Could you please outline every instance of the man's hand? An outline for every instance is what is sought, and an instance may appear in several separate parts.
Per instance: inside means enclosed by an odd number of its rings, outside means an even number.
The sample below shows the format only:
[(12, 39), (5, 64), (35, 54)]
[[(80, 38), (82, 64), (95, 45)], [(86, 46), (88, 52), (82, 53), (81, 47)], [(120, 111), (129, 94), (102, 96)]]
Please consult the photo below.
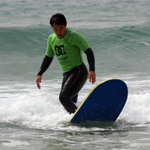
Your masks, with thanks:
[(40, 90), (41, 87), (40, 85), (42, 78), (42, 76), (37, 76), (36, 81), (37, 86)]
[(89, 71), (88, 78), (90, 83), (91, 81), (92, 83), (93, 84), (94, 84), (96, 80), (96, 75), (94, 71)]

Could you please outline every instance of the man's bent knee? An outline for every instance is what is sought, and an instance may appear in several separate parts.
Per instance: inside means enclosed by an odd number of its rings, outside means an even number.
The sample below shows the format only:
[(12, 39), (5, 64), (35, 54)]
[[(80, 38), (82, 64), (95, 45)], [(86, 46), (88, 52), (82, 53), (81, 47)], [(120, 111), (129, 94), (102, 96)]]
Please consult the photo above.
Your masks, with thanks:
[(75, 112), (77, 108), (75, 104), (72, 102), (70, 97), (62, 95), (61, 93), (59, 96), (59, 99), (61, 103), (64, 107), (70, 114)]

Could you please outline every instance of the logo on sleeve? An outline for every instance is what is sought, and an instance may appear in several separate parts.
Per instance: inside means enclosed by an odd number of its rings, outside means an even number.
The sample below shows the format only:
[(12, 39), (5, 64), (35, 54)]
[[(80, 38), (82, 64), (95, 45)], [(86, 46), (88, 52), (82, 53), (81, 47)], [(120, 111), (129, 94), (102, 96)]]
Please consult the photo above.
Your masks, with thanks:
[(62, 46), (55, 46), (55, 51), (57, 56), (64, 55), (66, 54), (64, 47), (64, 45), (60, 45)]

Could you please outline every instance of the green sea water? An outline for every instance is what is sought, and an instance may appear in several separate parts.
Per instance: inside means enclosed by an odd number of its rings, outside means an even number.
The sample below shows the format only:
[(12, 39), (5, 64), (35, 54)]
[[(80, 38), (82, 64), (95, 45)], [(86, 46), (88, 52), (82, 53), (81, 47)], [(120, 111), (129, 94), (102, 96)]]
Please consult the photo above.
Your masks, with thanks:
[[(148, 150), (150, 146), (149, 142), (150, 138), (149, 132), (150, 130), (150, 72), (150, 12), (150, 0), (134, 0), (130, 1), (126, 0), (95, 0), (91, 1), (87, 0), (82, 1), (76, 0), (70, 1), (36, 0), (0, 0), (0, 93), (0, 149), (5, 150), (13, 149), (18, 150), (74, 150), (78, 149), (101, 150)], [(35, 83), (36, 76), (46, 51), (47, 39), (49, 35), (53, 32), (49, 24), (49, 20), (52, 15), (58, 12), (62, 13), (67, 17), (68, 27), (80, 32), (85, 38), (94, 51), (96, 64), (96, 83), (93, 85), (87, 81), (80, 93), (77, 105), (79, 105), (95, 85), (104, 80), (111, 78), (119, 78), (125, 81), (128, 87), (129, 93), (127, 102), (121, 114), (115, 123), (102, 123), (82, 124), (78, 125), (66, 124), (71, 117), (63, 108), (58, 100), (62, 79), (62, 72), (55, 57), (48, 70), (44, 73), (42, 83), (42, 89), (38, 90)], [(83, 53), (85, 64), (88, 66), (87, 60), (85, 54)]]

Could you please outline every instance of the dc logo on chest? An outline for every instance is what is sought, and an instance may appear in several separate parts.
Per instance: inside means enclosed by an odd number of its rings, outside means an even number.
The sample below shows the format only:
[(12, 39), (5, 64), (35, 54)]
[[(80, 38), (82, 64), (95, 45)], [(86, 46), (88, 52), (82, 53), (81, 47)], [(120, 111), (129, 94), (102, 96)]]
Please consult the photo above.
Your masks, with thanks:
[(57, 56), (64, 55), (66, 54), (64, 47), (64, 45), (60, 45), (62, 46), (55, 46), (55, 52)]

